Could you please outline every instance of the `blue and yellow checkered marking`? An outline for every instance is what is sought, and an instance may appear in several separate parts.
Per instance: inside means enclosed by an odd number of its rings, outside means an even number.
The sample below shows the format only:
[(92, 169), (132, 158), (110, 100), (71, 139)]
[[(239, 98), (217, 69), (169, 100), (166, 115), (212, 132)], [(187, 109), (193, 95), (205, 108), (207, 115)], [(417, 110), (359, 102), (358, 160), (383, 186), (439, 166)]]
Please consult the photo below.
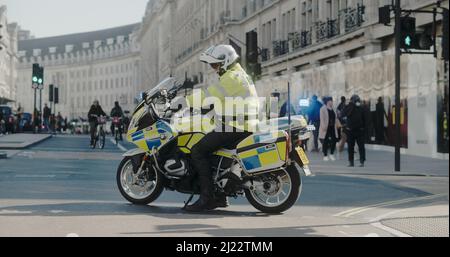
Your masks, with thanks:
[(246, 170), (249, 171), (261, 168), (264, 166), (268, 166), (280, 163), (280, 156), (277, 148), (275, 144), (268, 144), (268, 145), (253, 149), (239, 154), (239, 158), (240, 157)]
[(260, 168), (262, 166), (260, 160), (259, 161), (259, 156), (255, 156), (247, 158), (246, 158), (242, 160), (242, 161), (244, 165), (246, 170), (252, 170)]
[(144, 133), (141, 129), (141, 131), (136, 132), (131, 135), (132, 141), (136, 141), (140, 140), (144, 138)]
[(159, 148), (162, 144), (161, 140), (159, 139), (155, 139), (153, 140), (147, 140), (146, 143), (148, 147), (148, 149)]

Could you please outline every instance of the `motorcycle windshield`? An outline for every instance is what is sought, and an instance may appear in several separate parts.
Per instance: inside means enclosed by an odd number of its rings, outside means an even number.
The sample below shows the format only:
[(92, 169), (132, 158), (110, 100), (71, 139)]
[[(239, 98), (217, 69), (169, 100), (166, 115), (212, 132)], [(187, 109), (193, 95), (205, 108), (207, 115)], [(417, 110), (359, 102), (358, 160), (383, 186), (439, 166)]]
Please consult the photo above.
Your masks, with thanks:
[(172, 77), (167, 77), (167, 78), (163, 80), (156, 86), (152, 89), (146, 92), (149, 97), (153, 97), (157, 94), (164, 90), (170, 91), (176, 87), (177, 83), (176, 79)]

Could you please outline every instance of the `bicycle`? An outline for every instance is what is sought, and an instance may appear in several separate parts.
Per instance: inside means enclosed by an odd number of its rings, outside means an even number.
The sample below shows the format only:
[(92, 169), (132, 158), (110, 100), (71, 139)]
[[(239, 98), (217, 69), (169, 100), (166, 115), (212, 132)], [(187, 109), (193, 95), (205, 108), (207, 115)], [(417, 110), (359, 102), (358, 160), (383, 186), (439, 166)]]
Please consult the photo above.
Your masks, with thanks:
[(122, 126), (122, 118), (118, 117), (113, 117), (112, 123), (114, 128), (114, 130), (112, 132), (115, 138), (115, 142), (117, 146), (119, 142), (120, 141), (122, 136), (121, 135), (120, 127)]
[(95, 136), (93, 145), (92, 146), (93, 149), (95, 149), (97, 145), (97, 143), (99, 143), (99, 147), (100, 149), (104, 149), (106, 141), (106, 135), (104, 127), (106, 123), (106, 117), (104, 116), (100, 116), (100, 117), (96, 115), (91, 115), (97, 117), (97, 123)]

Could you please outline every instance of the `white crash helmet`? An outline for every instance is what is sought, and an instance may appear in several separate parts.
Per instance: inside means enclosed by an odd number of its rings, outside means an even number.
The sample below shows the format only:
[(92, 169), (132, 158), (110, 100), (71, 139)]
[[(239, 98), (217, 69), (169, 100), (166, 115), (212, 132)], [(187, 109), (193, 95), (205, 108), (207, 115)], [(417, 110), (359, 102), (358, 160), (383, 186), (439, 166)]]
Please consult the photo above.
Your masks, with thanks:
[(230, 45), (216, 45), (218, 46), (213, 46), (209, 48), (203, 53), (200, 56), (200, 61), (210, 64), (215, 64), (220, 63), (221, 65), (221, 69), (226, 70), (230, 69), (229, 68), (239, 57), (234, 48)]

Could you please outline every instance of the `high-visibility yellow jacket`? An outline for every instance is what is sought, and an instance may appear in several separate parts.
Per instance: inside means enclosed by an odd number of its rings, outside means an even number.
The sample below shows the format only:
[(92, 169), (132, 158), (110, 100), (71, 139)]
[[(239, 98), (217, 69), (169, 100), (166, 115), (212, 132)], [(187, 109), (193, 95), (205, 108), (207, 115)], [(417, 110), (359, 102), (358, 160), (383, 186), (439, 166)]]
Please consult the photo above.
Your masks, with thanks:
[(258, 116), (260, 112), (259, 100), (254, 83), (238, 62), (230, 68), (227, 72), (220, 77), (220, 82), (205, 89), (196, 89), (193, 94), (187, 97), (187, 101), (190, 106), (197, 109), (214, 105), (214, 111), (221, 122), (229, 126), (245, 131), (254, 132), (259, 121)]

